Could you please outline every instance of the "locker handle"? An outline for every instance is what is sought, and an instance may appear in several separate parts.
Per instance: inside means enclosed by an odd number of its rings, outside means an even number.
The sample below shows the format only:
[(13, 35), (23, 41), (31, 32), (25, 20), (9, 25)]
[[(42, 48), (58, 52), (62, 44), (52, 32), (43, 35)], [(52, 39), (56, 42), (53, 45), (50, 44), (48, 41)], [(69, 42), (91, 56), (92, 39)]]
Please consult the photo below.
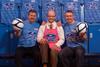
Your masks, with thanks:
[(90, 38), (93, 38), (93, 33), (90, 33)]

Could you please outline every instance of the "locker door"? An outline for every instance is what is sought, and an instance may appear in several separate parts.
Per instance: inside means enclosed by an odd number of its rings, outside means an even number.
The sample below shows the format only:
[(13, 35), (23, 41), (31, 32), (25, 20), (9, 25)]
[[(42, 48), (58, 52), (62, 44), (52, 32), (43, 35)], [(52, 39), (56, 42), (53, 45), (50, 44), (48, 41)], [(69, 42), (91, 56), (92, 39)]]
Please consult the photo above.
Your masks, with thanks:
[(0, 23), (0, 33), (1, 31), (0, 36), (0, 56), (9, 56), (10, 50), (10, 46), (9, 48), (10, 44), (10, 35), (9, 37), (10, 32), (9, 27), (5, 25)]
[[(63, 14), (68, 10), (72, 10), (74, 13), (75, 20), (80, 21), (81, 21), (81, 12), (80, 14), (81, 10), (80, 5), (82, 3), (81, 0), (63, 0), (62, 4), (63, 2), (63, 8), (62, 13), (63, 11), (62, 15), (65, 15)], [(63, 22), (65, 22), (65, 19), (63, 19)], [(63, 17), (64, 17), (65, 16), (63, 16)]]
[(0, 1), (0, 24), (1, 22), (1, 0)]
[(42, 8), (42, 20), (48, 21), (47, 20), (47, 15), (46, 17), (48, 10), (52, 9), (56, 11), (56, 20), (61, 20), (61, 8), (57, 0), (42, 0), (42, 5), (43, 3)]
[(39, 17), (39, 13), (38, 12), (39, 12), (39, 8), (38, 8), (40, 4), (38, 2), (40, 1), (36, 0), (22, 0), (22, 4), (21, 13), (21, 18), (24, 20), (28, 19), (27, 18), (28, 11), (31, 9), (33, 9), (37, 11), (38, 15), (37, 19)]
[(89, 53), (100, 53), (100, 24), (98, 24), (94, 23), (96, 24), (89, 24)]
[(16, 5), (15, 0), (2, 0), (1, 5), (1, 23), (8, 24), (6, 25), (11, 25), (11, 23), (13, 20), (14, 19), (18, 17), (18, 9)]
[(100, 0), (84, 0), (85, 4), (84, 2), (85, 6), (85, 21), (89, 23), (99, 23), (100, 21), (100, 3), (99, 5), (100, 1)]

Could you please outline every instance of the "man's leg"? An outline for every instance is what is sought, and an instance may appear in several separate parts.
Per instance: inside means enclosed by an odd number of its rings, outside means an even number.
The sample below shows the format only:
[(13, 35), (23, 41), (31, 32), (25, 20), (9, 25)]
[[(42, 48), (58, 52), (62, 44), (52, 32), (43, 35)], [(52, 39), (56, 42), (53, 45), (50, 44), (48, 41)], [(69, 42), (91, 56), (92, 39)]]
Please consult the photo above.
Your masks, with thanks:
[(73, 54), (73, 50), (71, 48), (67, 47), (66, 47), (64, 48), (63, 48), (59, 54), (59, 61), (61, 61), (62, 65), (62, 67), (70, 67), (70, 60), (71, 62), (70, 58)]
[(51, 49), (50, 52), (50, 61), (51, 65), (50, 63), (51, 67), (57, 67), (58, 57), (58, 52), (54, 50)]
[(49, 49), (48, 44), (41, 44), (39, 45), (40, 49), (40, 52), (41, 54), (43, 67), (47, 67), (48, 61), (48, 51)]
[(58, 55), (58, 60), (57, 67), (63, 67), (62, 64), (61, 60), (59, 56), (59, 53)]
[(76, 67), (82, 67), (82, 66), (84, 63), (84, 55), (85, 51), (83, 47), (81, 46), (79, 46), (75, 48), (75, 52), (76, 62)]
[(16, 56), (15, 60), (16, 64), (16, 67), (23, 67), (22, 58), (23, 60), (24, 48), (22, 47), (17, 47), (16, 50), (16, 55), (14, 56)]
[(38, 46), (34, 46), (32, 49), (33, 52), (32, 53), (34, 62), (33, 67), (40, 67), (41, 63), (41, 56), (40, 51)]

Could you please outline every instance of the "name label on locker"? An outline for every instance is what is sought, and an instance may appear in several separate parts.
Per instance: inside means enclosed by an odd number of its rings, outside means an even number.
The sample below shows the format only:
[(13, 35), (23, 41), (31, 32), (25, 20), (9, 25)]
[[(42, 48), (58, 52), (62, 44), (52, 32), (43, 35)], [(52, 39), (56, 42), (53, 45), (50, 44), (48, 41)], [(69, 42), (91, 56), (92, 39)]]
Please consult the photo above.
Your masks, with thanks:
[(16, 1), (14, 0), (9, 0), (12, 1)]
[(73, 0), (74, 2), (78, 2), (78, 0)]
[(50, 0), (54, 2), (56, 1), (54, 0)]
[(31, 2), (37, 2), (35, 0), (31, 0)]

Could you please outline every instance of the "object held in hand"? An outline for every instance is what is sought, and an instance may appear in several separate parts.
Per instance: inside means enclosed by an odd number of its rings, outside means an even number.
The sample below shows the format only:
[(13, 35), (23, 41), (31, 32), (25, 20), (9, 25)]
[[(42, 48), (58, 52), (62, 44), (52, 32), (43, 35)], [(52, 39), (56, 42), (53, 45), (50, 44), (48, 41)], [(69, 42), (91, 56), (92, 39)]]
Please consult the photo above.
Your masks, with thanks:
[[(76, 29), (76, 33), (81, 34), (79, 33), (86, 33), (87, 31), (88, 26), (87, 23), (83, 22), (82, 22), (78, 24), (77, 23)], [(82, 34), (82, 35), (83, 35), (84, 34)]]
[(23, 28), (24, 26), (23, 21), (21, 19), (17, 18), (14, 20), (13, 20), (12, 24), (14, 29), (18, 29), (18, 30)]

